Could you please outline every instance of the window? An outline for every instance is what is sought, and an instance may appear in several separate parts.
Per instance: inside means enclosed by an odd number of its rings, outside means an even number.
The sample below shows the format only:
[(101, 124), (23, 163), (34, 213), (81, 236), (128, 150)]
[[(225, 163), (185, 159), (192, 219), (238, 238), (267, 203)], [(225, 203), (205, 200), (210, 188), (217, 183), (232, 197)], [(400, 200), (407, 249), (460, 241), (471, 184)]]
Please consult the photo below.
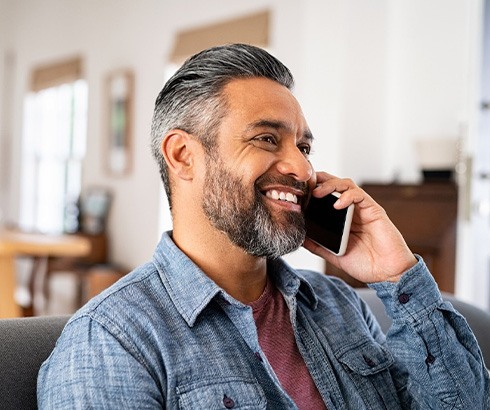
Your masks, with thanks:
[[(40, 76), (41, 69), (35, 73), (34, 78), (43, 78), (34, 83), (33, 90), (26, 96), (24, 104), (24, 129), (22, 145), (22, 167), (20, 224), (23, 229), (51, 233), (72, 232), (78, 229), (78, 210), (75, 206), (81, 191), (82, 163), (86, 147), (87, 107), (88, 88), (85, 80), (79, 78), (79, 64), (71, 79), (61, 68), (65, 65), (50, 66), (52, 75), (48, 82), (47, 68), (44, 69), (44, 76)], [(61, 84), (56, 84), (56, 76)]]

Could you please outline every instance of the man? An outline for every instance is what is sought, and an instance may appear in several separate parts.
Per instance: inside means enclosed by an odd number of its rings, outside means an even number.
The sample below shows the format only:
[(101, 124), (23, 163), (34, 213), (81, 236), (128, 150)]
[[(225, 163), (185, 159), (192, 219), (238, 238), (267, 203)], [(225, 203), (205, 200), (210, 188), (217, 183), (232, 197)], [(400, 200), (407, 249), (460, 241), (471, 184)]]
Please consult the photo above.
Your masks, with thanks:
[[(308, 159), (313, 138), (298, 103), (291, 92), (293, 80), (289, 70), (267, 52), (251, 46), (237, 44), (208, 49), (190, 58), (165, 85), (156, 102), (152, 132), (152, 145), (172, 209), (173, 231), (163, 235), (151, 262), (137, 269), (83, 307), (68, 323), (52, 355), (40, 370), (38, 386), (39, 408), (166, 408), (197, 409), (243, 408), (252, 409), (398, 409), (489, 408), (489, 378), (476, 341), (463, 319), (441, 296), (423, 261), (413, 255), (381, 207), (351, 181), (314, 171)], [(337, 258), (305, 237), (304, 208), (309, 196), (322, 197), (334, 191), (341, 193), (336, 208), (356, 205), (347, 254)], [(376, 289), (395, 323), (386, 339), (368, 308), (345, 283), (337, 279), (309, 271), (295, 271), (279, 258), (302, 245)]]

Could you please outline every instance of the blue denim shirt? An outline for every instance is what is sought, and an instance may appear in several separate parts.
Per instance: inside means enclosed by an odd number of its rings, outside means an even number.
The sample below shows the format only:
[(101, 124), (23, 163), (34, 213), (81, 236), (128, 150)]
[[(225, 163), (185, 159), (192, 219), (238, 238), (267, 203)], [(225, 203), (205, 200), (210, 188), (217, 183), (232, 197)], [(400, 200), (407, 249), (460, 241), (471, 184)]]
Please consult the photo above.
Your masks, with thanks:
[[(105, 408), (234, 409), (296, 409), (295, 405), (282, 388), (259, 344), (251, 308), (239, 302), (223, 291), (177, 248), (168, 234), (164, 234), (151, 262), (138, 268), (102, 294), (92, 300), (71, 318), (51, 355), (41, 368), (38, 380), (38, 402), (40, 408), (59, 409)], [(394, 321), (386, 339), (365, 303), (341, 280), (309, 271), (294, 271), (282, 259), (268, 262), (268, 273), (286, 300), (299, 349), (328, 409), (489, 409), (489, 379), (476, 341), (465, 321), (441, 296), (423, 261), (405, 273), (399, 284), (381, 283), (373, 285)]]

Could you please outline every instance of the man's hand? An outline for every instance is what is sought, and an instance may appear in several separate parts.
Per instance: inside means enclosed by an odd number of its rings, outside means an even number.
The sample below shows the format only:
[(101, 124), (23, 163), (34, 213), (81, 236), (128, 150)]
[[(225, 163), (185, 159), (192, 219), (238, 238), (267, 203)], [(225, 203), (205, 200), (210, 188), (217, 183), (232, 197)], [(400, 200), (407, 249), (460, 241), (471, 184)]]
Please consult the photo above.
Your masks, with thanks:
[(331, 253), (308, 238), (305, 239), (304, 247), (313, 253), (323, 258), (335, 266), (341, 269), (354, 278), (365, 283), (369, 283), (385, 281), (397, 282), (403, 273), (417, 263), (416, 259), (400, 233), (390, 220), (383, 208), (379, 205), (350, 179), (341, 179), (323, 172), (317, 172), (317, 187), (313, 190), (312, 195), (319, 198), (336, 191), (342, 194), (334, 206), (338, 209), (345, 208), (354, 202), (355, 206), (348, 246), (346, 254), (339, 257)]

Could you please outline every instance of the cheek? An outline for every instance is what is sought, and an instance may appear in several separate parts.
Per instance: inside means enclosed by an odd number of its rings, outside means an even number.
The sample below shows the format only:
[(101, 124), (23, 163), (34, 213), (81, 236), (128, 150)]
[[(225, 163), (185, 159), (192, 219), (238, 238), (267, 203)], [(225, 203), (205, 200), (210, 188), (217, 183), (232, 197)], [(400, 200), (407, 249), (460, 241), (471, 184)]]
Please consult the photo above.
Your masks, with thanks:
[(277, 159), (274, 154), (251, 146), (248, 146), (240, 151), (232, 151), (231, 149), (226, 152), (220, 151), (221, 165), (226, 168), (235, 179), (240, 181), (244, 189), (249, 189), (254, 186), (258, 178), (272, 170)]
[(254, 183), (258, 178), (267, 173), (273, 170), (276, 159), (273, 155), (263, 152), (264, 153), (257, 154), (252, 157), (250, 157), (245, 161), (238, 163), (234, 169), (238, 174), (238, 172), (242, 175), (245, 182), (249, 182), (251, 181)]

